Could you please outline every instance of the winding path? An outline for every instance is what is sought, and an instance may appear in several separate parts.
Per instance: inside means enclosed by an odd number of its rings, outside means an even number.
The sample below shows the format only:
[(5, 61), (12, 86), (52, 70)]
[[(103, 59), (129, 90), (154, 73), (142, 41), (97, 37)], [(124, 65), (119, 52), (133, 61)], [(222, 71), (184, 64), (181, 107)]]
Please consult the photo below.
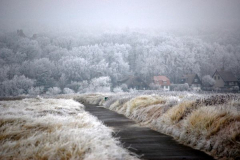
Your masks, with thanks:
[(91, 105), (85, 104), (85, 110), (89, 112), (103, 122), (107, 126), (113, 128), (115, 132), (113, 137), (118, 137), (122, 143), (124, 147), (140, 156), (144, 159), (153, 160), (209, 160), (213, 158), (206, 154), (202, 152), (180, 144), (173, 140), (173, 138), (164, 134), (154, 131), (146, 127), (141, 126), (135, 122), (129, 119), (124, 116), (104, 108)]

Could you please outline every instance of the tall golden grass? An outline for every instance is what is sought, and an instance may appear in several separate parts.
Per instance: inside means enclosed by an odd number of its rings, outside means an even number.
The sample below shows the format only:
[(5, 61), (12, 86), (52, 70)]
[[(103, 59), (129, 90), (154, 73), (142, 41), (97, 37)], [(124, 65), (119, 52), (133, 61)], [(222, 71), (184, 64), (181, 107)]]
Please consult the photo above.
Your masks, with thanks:
[(240, 159), (240, 114), (239, 109), (240, 99), (240, 95), (226, 95), (222, 94), (218, 95), (213, 94), (209, 95), (192, 94), (185, 92), (187, 93), (176, 94), (156, 95), (158, 94), (150, 95), (136, 95), (131, 97), (133, 98), (126, 99), (124, 95), (119, 96), (117, 95), (111, 99), (111, 103), (105, 102), (107, 108), (122, 114), (136, 121), (149, 126), (153, 129), (166, 134), (173, 136), (177, 141), (181, 143), (203, 151), (211, 155), (217, 159)]
[(36, 159), (43, 160), (48, 159), (52, 160), (59, 159), (82, 159), (86, 160), (105, 159), (113, 160), (116, 159), (139, 159), (131, 155), (127, 150), (122, 148), (120, 142), (112, 137), (112, 130), (103, 125), (97, 118), (84, 111), (84, 106), (77, 102), (72, 100), (60, 99), (43, 99), (27, 99), (15, 101), (0, 101), (0, 159), (15, 159), (19, 160), (32, 159)]

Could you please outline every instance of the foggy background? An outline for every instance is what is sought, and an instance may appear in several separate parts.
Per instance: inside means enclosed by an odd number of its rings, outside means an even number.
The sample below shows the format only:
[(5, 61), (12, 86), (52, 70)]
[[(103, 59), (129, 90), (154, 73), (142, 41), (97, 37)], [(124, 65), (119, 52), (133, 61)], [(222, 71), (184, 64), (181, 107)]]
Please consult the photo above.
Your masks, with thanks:
[(239, 26), (240, 22), (240, 0), (210, 0), (206, 1), (198, 0), (53, 0), (55, 1), (43, 0), (39, 1), (35, 0), (0, 0), (0, 17), (2, 27), (8, 28), (39, 27), (47, 26), (56, 27), (80, 27), (84, 26), (97, 27), (115, 27), (120, 28), (124, 27), (137, 28), (162, 28), (167, 29), (172, 28), (176, 29), (177, 28), (190, 29), (195, 27), (202, 28), (200, 27), (209, 28), (226, 28)]
[[(119, 83), (130, 77), (139, 77), (144, 83), (141, 88), (155, 89), (150, 87), (153, 82), (153, 76), (164, 75), (170, 79), (171, 84), (178, 85), (182, 76), (188, 74), (196, 74), (207, 82), (203, 85), (211, 90), (215, 82), (212, 76), (217, 69), (232, 72), (235, 77), (240, 80), (240, 0), (234, 0), (145, 0), (29, 0), (0, 0), (0, 96), (8, 96), (26, 94), (34, 95), (43, 94), (50, 94), (105, 91), (127, 91), (131, 89), (124, 83)], [(240, 86), (233, 86), (238, 91)], [(191, 90), (189, 85), (186, 90)]]

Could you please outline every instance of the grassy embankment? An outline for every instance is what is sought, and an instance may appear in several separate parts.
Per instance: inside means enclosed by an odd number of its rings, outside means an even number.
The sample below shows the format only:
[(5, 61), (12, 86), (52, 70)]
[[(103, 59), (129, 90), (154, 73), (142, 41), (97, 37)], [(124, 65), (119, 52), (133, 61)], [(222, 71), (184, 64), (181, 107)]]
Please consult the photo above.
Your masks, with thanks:
[(105, 126), (93, 116), (84, 111), (84, 106), (79, 103), (72, 100), (60, 99), (46, 99), (37, 98), (33, 99), (27, 99), (12, 101), (0, 101), (0, 159), (54, 159), (82, 159), (86, 160), (105, 159), (138, 159), (130, 154), (127, 150), (122, 148), (120, 142), (112, 137), (112, 130)]
[[(229, 95), (219, 94), (205, 95), (186, 93), (166, 93), (164, 94), (153, 94), (149, 95), (129, 94), (111, 94), (113, 95), (95, 94), (83, 95), (76, 98), (79, 101), (92, 104), (103, 105), (104, 107), (124, 115), (142, 124), (150, 127), (153, 129), (171, 136), (176, 140), (181, 143), (203, 151), (211, 155), (217, 159), (236, 159), (240, 158), (240, 112), (237, 110), (240, 109), (240, 95)], [(109, 98), (105, 101), (106, 95)]]

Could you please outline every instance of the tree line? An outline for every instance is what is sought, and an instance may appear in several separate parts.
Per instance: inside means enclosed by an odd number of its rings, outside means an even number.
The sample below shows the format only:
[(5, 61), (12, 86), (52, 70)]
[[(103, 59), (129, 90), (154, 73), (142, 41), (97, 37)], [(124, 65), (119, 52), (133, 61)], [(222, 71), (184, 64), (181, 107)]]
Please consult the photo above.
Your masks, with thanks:
[(187, 35), (183, 34), (164, 32), (156, 32), (152, 33), (130, 30), (118, 32), (102, 32), (97, 34), (89, 33), (64, 34), (42, 33), (31, 36), (26, 36), (22, 33), (17, 32), (5, 33), (1, 32), (0, 37), (0, 96), (7, 96), (23, 94), (59, 93), (84, 92), (91, 88), (94, 90), (94, 85), (98, 85), (112, 90), (119, 87), (117, 81), (125, 77), (131, 75), (139, 76), (148, 83), (151, 83), (152, 77), (156, 75), (164, 75), (170, 78), (171, 82), (176, 83), (181, 76), (188, 73), (197, 73), (201, 78), (205, 75), (211, 75), (217, 69), (221, 68), (232, 71), (236, 77), (240, 78), (240, 33), (232, 31), (217, 32), (210, 34), (207, 32), (199, 32)]

